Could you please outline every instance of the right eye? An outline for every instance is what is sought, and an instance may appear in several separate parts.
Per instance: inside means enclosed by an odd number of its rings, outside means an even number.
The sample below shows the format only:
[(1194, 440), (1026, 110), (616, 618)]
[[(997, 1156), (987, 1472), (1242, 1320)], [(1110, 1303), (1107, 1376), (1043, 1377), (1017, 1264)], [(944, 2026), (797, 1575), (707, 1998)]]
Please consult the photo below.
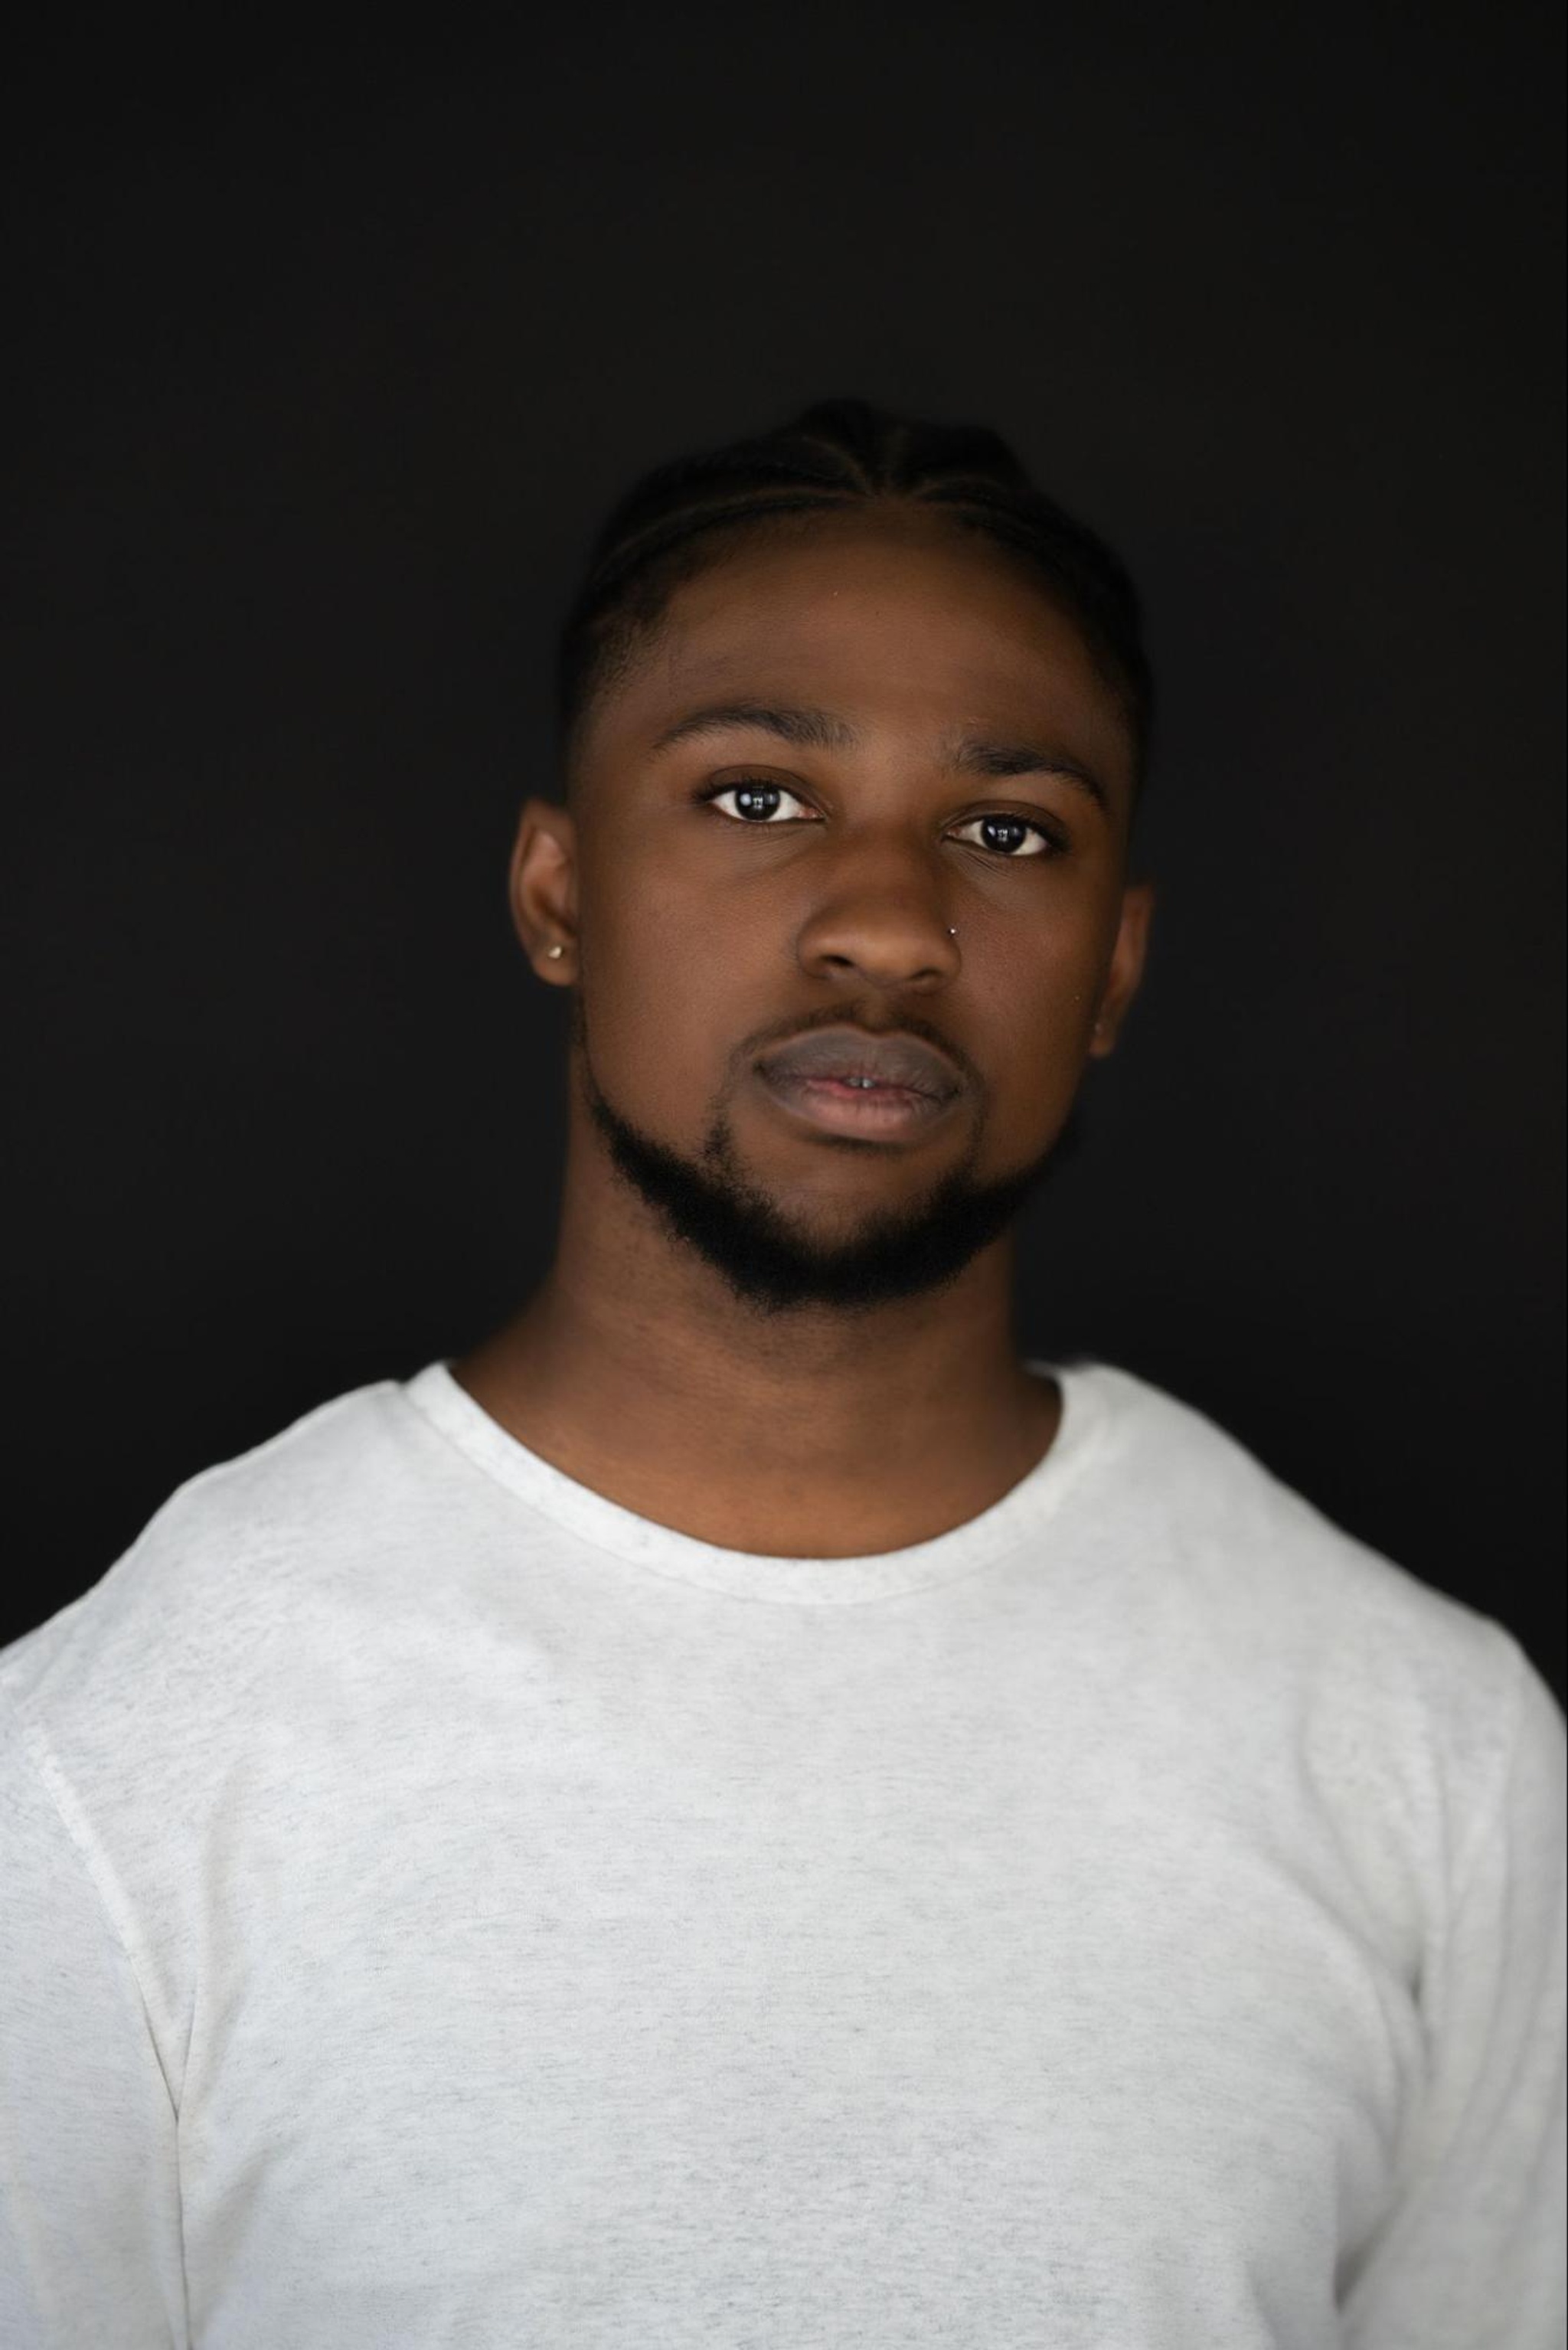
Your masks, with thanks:
[(763, 829), (776, 814), (780, 800), (794, 800), (798, 807), (805, 805), (795, 795), (775, 781), (761, 777), (707, 787), (698, 795), (701, 799), (717, 804), (732, 796), (738, 804), (733, 810), (726, 808), (720, 811), (732, 819)]

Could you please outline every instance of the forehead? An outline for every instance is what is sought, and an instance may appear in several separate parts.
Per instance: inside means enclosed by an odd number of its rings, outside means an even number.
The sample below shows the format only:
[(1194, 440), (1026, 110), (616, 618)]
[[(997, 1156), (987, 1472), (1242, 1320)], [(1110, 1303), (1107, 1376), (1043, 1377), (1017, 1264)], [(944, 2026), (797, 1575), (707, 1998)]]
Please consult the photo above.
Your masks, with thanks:
[(727, 548), (672, 591), (664, 611), (597, 702), (582, 740), (586, 764), (635, 754), (687, 712), (719, 696), (805, 701), (844, 715), (860, 733), (947, 736), (956, 724), (1041, 726), (1072, 733), (1084, 758), (1130, 788), (1132, 748), (1127, 723), (1115, 691), (1100, 672), (1076, 626), (1023, 561), (950, 520), (898, 508), (879, 515), (864, 509), (780, 527)]

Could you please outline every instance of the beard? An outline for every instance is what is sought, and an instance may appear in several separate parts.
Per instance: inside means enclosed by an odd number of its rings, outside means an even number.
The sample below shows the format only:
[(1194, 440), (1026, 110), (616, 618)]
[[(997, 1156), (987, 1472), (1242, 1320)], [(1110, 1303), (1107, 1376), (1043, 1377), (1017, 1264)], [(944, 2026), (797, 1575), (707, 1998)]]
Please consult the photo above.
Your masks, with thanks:
[(617, 1111), (604, 1095), (592, 1071), (579, 998), (576, 1042), (586, 1102), (617, 1172), (659, 1217), (670, 1233), (721, 1277), (739, 1302), (765, 1315), (826, 1306), (848, 1315), (933, 1293), (954, 1280), (977, 1254), (1007, 1230), (1048, 1172), (1075, 1154), (1082, 1141), (1081, 1097), (1054, 1138), (1034, 1159), (1002, 1178), (980, 1182), (972, 1177), (972, 1152), (919, 1199), (872, 1214), (851, 1236), (825, 1241), (797, 1228), (740, 1164), (728, 1113), (717, 1112), (696, 1157), (688, 1157), (654, 1139)]

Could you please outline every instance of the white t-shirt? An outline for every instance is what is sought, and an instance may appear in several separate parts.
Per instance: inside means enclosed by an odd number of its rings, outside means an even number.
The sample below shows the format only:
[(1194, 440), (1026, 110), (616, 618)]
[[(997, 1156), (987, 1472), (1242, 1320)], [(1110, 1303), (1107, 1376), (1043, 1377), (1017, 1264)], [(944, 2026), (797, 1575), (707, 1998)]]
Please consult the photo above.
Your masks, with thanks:
[(1563, 2338), (1563, 1720), (1511, 1635), (1340, 1532), (1201, 1414), (1118, 1367), (1054, 1362), (1065, 1412), (1048, 1456), (995, 1505), (954, 1532), (885, 1555), (816, 1561), (733, 1553), (655, 1524), (566, 1478), (500, 1429), (438, 1362), (340, 1397), (180, 1488), (96, 1586), (0, 1655), (0, 2341), (14, 2350), (1560, 2350)]

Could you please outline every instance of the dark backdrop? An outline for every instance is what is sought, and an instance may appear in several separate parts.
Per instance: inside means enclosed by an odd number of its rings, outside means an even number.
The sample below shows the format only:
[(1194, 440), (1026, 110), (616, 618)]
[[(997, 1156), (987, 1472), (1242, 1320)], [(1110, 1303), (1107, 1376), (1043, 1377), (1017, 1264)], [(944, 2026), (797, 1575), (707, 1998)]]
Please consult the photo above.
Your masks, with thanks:
[(553, 626), (600, 511), (647, 463), (845, 391), (994, 426), (1127, 555), (1145, 591), (1165, 713), (1140, 858), (1163, 885), (1145, 989), (1115, 1060), (1088, 1072), (1084, 1143), (1024, 1226), (1021, 1337), (1125, 1364), (1207, 1410), (1349, 1530), (1515, 1630), (1561, 1691), (1560, 169), (1555, 5), (994, 5), (694, 10), (590, 5), (329, 49), (207, 13), (176, 36), (142, 16), (39, 18), (8, 76), (12, 570), (6, 690), (11, 1178), (5, 1638), (97, 1580), (178, 1482), (340, 1390), (462, 1350), (517, 1304), (547, 1264), (558, 1195), (565, 1007), (527, 973), (504, 911), (504, 866), (521, 797), (552, 788), (545, 684)]

